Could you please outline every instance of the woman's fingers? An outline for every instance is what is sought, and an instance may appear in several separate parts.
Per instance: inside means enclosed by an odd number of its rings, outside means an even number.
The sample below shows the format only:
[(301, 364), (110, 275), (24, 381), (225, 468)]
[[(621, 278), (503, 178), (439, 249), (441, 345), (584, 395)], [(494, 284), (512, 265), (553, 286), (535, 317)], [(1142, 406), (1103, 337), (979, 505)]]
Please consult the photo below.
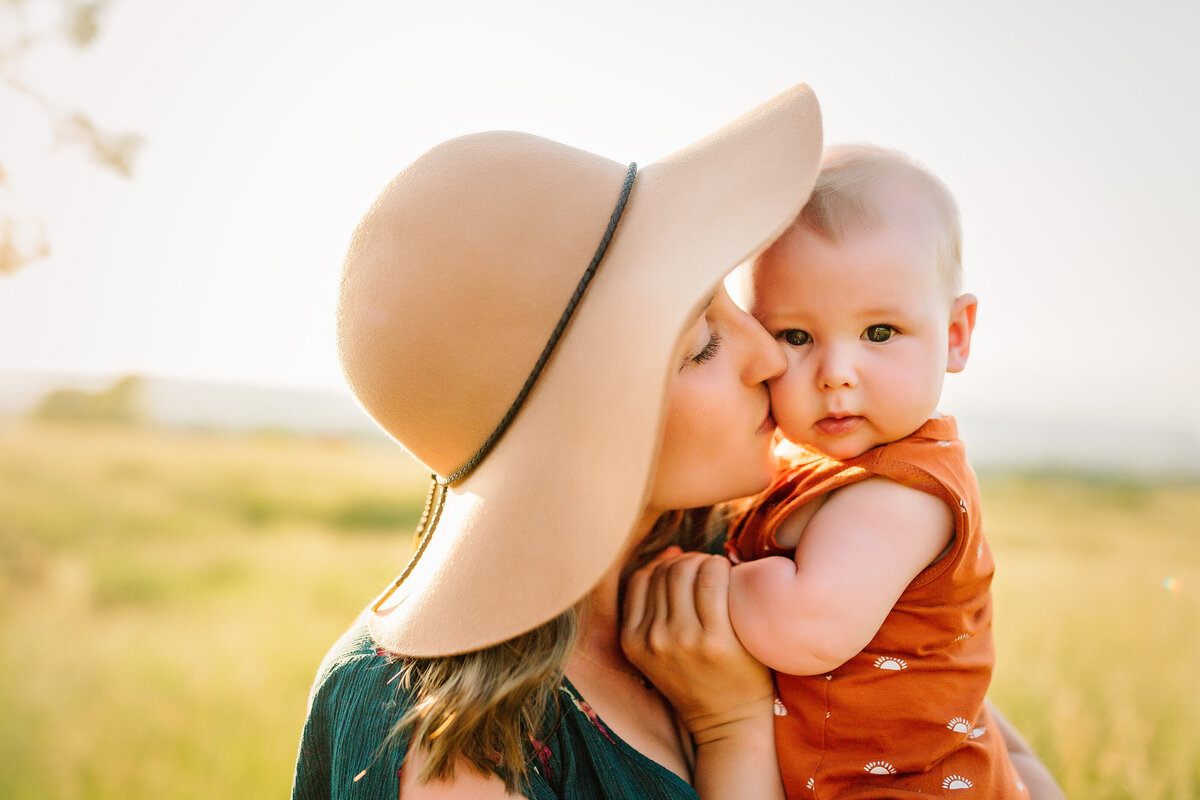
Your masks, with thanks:
[(700, 563), (709, 556), (699, 553), (688, 553), (670, 562), (666, 567), (665, 588), (668, 604), (668, 614), (665, 621), (676, 626), (685, 631), (698, 625), (695, 606), (695, 585)]
[(676, 551), (664, 554), (633, 574), (627, 583), (622, 645), (630, 661), (642, 671), (669, 700), (693, 734), (718, 729), (732, 721), (762, 713), (770, 715), (771, 681), (769, 672), (746, 652), (736, 637), (728, 618), (727, 601), (730, 565), (724, 558), (701, 553), (683, 553)]
[(654, 579), (654, 575), (659, 565), (682, 554), (680, 547), (672, 546), (659, 553), (654, 559), (630, 575), (626, 582), (624, 591), (622, 639), (627, 650), (633, 639), (640, 638), (645, 641), (649, 628), (653, 623), (657, 615), (662, 614), (666, 604), (658, 598), (660, 591)]
[(734, 638), (728, 618), (727, 601), (729, 563), (722, 557), (699, 553), (683, 553), (672, 547), (673, 552), (664, 552), (629, 578), (626, 588), (623, 634), (626, 648), (634, 647), (658, 654), (681, 649), (695, 656), (703, 649), (731, 643)]
[(695, 610), (700, 626), (707, 630), (723, 630), (731, 627), (728, 612), (728, 595), (730, 564), (724, 557), (712, 555), (699, 564), (694, 586), (694, 602)]
[(649, 577), (644, 570), (638, 570), (630, 575), (625, 584), (622, 614), (623, 624), (623, 635), (640, 629), (644, 622), (646, 600), (649, 584)]

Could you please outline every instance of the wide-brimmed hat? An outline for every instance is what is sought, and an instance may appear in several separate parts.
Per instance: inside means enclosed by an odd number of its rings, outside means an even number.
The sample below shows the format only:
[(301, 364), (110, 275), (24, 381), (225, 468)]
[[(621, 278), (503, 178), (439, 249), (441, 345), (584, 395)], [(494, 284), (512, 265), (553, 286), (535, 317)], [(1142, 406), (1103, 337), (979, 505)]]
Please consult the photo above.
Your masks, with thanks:
[(388, 185), (357, 228), (347, 257), (339, 307), (339, 347), (347, 380), (367, 413), (446, 485), (431, 505), (419, 556), (375, 607), (369, 623), (378, 643), (394, 653), (415, 656), (449, 655), (488, 646), (522, 633), (554, 617), (584, 596), (626, 549), (632, 529), (645, 510), (661, 436), (669, 378), (677, 369), (677, 341), (725, 274), (769, 245), (796, 218), (815, 181), (822, 149), (819, 107), (810, 88), (800, 84), (682, 150), (640, 169), (555, 142), (514, 132), (478, 133), (442, 143), (419, 158)]

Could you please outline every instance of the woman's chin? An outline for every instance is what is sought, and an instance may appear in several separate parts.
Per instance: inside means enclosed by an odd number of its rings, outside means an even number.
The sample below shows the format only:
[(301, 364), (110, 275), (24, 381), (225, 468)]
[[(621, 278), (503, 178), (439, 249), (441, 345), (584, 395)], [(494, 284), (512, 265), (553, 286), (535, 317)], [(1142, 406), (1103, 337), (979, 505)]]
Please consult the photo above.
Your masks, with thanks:
[(773, 480), (778, 468), (778, 461), (773, 451), (769, 451), (766, 455), (760, 462), (757, 473), (758, 477), (741, 496), (748, 496), (758, 494), (767, 488)]

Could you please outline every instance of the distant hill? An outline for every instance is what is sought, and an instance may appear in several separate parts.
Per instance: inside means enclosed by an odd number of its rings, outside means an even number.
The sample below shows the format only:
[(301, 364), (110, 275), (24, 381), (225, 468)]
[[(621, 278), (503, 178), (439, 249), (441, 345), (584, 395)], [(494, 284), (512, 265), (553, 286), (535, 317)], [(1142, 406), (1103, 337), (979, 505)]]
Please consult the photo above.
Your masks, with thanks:
[[(239, 431), (276, 430), (315, 435), (386, 437), (348, 393), (318, 390), (255, 386), (155, 377), (143, 377), (144, 403), (148, 419), (153, 424), (169, 428), (198, 428)], [(28, 413), (47, 392), (62, 388), (100, 391), (113, 382), (114, 376), (80, 376), (34, 373), (0, 373), (0, 415), (11, 416)]]
[[(1038, 469), (1103, 474), (1136, 474), (1200, 478), (1200, 432), (1184, 428), (1133, 428), (1125, 421), (1110, 428), (1094, 423), (1055, 418), (1028, 418), (975, 414), (966, 409), (956, 415), (973, 464), (979, 469)], [(144, 377), (144, 403), (150, 423), (169, 428), (196, 428), (239, 431), (272, 430), (317, 435), (387, 438), (346, 392), (238, 385), (157, 377)], [(26, 415), (48, 391), (64, 388), (98, 391), (112, 384), (116, 376), (86, 376), (37, 373), (0, 373), (0, 416)]]
[(970, 458), (977, 470), (1013, 468), (1104, 474), (1129, 474), (1200, 479), (1200, 433), (1186, 429), (1154, 428), (1134, 428), (1123, 422), (1110, 428), (1091, 422), (1078, 422), (1056, 418), (1035, 419), (1010, 417), (1006, 418), (966, 413), (955, 415)]

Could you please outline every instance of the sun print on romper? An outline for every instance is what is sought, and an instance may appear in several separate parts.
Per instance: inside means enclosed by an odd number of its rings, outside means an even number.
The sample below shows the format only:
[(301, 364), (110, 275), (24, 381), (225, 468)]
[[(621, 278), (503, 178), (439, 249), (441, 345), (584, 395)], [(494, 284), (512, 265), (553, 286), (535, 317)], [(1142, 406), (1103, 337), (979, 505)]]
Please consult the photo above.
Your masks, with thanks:
[(894, 766), (885, 761), (870, 761), (863, 768), (867, 773), (880, 775), (889, 774), (895, 774), (896, 770)]
[(945, 778), (942, 784), (942, 788), (947, 789), (957, 789), (972, 788), (973, 784), (968, 778), (958, 775), (950, 775)]
[(788, 714), (787, 710), (780, 698), (776, 697), (774, 700), (774, 714), (777, 716), (787, 716)]
[(947, 724), (947, 728), (952, 731), (962, 733), (970, 733), (972, 729), (972, 724), (964, 718), (960, 717), (955, 717)]
[(904, 660), (897, 658), (881, 656), (875, 660), (874, 665), (877, 669), (896, 671), (906, 669), (908, 665)]

